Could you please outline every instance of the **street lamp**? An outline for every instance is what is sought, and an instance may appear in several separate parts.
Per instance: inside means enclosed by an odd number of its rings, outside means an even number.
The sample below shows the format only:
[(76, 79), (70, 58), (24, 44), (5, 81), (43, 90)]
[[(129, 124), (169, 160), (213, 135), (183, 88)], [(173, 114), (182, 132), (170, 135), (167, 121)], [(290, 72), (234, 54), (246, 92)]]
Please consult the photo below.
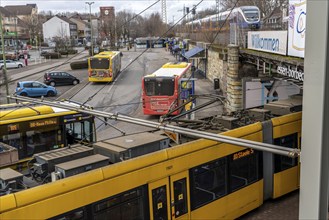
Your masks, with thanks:
[(3, 29), (2, 18), (2, 14), (0, 11), (0, 23), (1, 39), (2, 50), (3, 62), (4, 64), (2, 69), (4, 78), (5, 87), (6, 89), (7, 101), (8, 105), (10, 102), (9, 97), (8, 99), (9, 93), (8, 81), (7, 74), (6, 61), (4, 45), (4, 36)]
[(91, 55), (93, 56), (94, 53), (93, 48), (93, 32), (92, 27), (91, 12), (91, 5), (95, 3), (93, 2), (84, 2), (89, 5), (89, 17), (90, 23), (91, 37), (91, 42), (90, 40), (91, 44)]

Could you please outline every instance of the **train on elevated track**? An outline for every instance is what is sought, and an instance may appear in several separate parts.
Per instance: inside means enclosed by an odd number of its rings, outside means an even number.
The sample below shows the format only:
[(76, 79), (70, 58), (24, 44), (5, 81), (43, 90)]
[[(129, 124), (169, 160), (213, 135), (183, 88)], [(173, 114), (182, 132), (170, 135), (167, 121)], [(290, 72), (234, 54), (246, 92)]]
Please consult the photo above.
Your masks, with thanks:
[(187, 23), (186, 24), (187, 28), (195, 32), (211, 31), (228, 30), (230, 29), (230, 25), (234, 23), (240, 28), (259, 29), (260, 27), (260, 9), (256, 6), (240, 6), (242, 7), (237, 7), (233, 9), (229, 9), (225, 11), (199, 19), (196, 19)]

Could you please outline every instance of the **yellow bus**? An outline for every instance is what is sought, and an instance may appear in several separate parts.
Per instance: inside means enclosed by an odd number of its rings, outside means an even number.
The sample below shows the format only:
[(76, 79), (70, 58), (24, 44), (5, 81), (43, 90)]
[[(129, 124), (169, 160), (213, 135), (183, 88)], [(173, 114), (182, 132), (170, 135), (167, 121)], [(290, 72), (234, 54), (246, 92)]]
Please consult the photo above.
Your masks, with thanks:
[(121, 69), (121, 59), (122, 53), (119, 51), (104, 51), (92, 57), (88, 58), (88, 78), (90, 82), (113, 82), (119, 73)]
[[(234, 219), (262, 205), (264, 200), (270, 198), (276, 198), (299, 188), (299, 163), (298, 158), (290, 158), (228, 144), (202, 139), (194, 141), (118, 163), (46, 184), (0, 197), (0, 219), (95, 219), (222, 219)], [(299, 148), (301, 137), (301, 113), (294, 113), (285, 116), (228, 131), (221, 134), (260, 142), (273, 143), (289, 148)]]
[(14, 168), (21, 168), (22, 164), (30, 159), (33, 154), (55, 149), (74, 144), (75, 143), (90, 143), (96, 141), (94, 120), (94, 116), (65, 109), (41, 105), (37, 105), (29, 103), (19, 104), (0, 105), (0, 141), (17, 149), (18, 157), (19, 161), (13, 161), (9, 164), (3, 164), (3, 166), (10, 166)]

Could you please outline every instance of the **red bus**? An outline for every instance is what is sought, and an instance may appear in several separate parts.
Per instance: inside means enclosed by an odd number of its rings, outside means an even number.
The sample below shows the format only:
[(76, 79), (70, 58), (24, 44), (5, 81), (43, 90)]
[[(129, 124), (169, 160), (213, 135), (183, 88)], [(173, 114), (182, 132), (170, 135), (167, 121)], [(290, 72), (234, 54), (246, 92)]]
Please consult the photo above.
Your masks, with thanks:
[[(172, 109), (176, 107), (181, 104), (180, 94), (181, 90), (180, 81), (182, 79), (191, 77), (191, 70), (192, 64), (184, 62), (179, 62), (177, 63), (167, 63), (160, 68), (152, 74), (143, 77), (142, 82), (142, 91), (143, 113), (146, 115), (163, 115), (167, 113), (169, 109)], [(177, 115), (180, 111), (178, 110), (174, 112), (173, 111), (172, 115)]]

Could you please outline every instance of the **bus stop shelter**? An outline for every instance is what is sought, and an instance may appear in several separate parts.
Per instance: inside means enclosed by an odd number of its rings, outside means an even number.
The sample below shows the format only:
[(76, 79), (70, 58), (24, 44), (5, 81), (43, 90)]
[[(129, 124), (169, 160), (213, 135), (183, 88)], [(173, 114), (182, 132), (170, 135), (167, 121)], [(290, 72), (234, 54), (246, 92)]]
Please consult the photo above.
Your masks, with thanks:
[(207, 63), (206, 51), (205, 49), (197, 46), (186, 52), (185, 53), (183, 56), (185, 58), (190, 62), (198, 69), (202, 70), (204, 74), (204, 77), (206, 77), (206, 61)]

